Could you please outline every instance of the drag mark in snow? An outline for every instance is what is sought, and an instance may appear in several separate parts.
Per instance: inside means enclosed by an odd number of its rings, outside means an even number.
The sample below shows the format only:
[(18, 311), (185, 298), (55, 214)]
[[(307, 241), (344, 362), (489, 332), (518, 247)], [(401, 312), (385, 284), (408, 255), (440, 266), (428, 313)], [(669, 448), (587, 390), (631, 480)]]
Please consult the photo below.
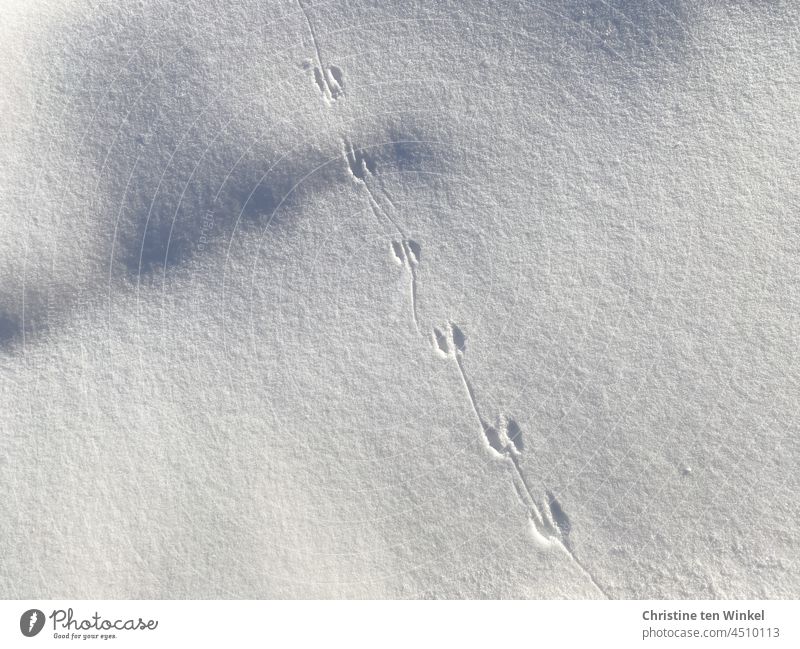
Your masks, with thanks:
[(570, 539), (571, 521), (551, 491), (546, 491), (546, 498), (540, 507), (534, 495), (534, 491), (525, 476), (520, 460), (524, 447), (521, 430), (516, 421), (501, 414), (492, 424), (482, 415), (474, 389), (468, 377), (464, 364), (464, 357), (467, 347), (466, 337), (460, 327), (450, 322), (447, 327), (433, 329), (435, 343), (440, 355), (453, 359), (457, 369), (472, 409), (489, 450), (496, 457), (509, 463), (512, 468), (512, 477), (515, 490), (522, 504), (526, 508), (528, 517), (535, 534), (546, 543), (558, 545), (604, 597), (610, 597), (574, 553)]
[[(321, 48), (314, 27), (309, 14), (304, 4), (303, 0), (297, 0), (299, 6), (305, 18), (315, 50), (317, 65), (313, 67), (313, 72), (315, 81), (327, 103), (335, 102), (338, 98), (344, 94), (344, 89), (343, 74), (340, 68), (334, 65), (326, 66), (323, 60)], [(310, 68), (310, 64), (306, 67)]]
[(412, 316), (415, 327), (419, 332), (419, 326), (417, 308), (417, 268), (421, 254), (421, 247), (419, 243), (409, 239), (397, 221), (392, 217), (391, 213), (395, 208), (385, 188), (380, 187), (384, 202), (379, 201), (376, 192), (369, 186), (375, 182), (377, 168), (375, 161), (364, 151), (356, 148), (350, 143), (342, 141), (343, 152), (351, 177), (365, 189), (372, 212), (379, 223), (384, 221), (389, 223), (400, 239), (392, 240), (391, 247), (395, 260), (406, 269), (409, 275), (412, 312)]

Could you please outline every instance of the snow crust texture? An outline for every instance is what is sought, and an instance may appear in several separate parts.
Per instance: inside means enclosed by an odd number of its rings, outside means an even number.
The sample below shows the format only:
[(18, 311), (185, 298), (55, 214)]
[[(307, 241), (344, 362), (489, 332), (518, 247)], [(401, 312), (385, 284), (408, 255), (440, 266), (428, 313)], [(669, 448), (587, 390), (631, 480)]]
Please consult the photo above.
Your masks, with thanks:
[(318, 0), (157, 1), (5, 0), (0, 8), (0, 523), (0, 598), (800, 598), (800, 366), (800, 177), (800, 5), (794, 1), (572, 0), (533, 2)]

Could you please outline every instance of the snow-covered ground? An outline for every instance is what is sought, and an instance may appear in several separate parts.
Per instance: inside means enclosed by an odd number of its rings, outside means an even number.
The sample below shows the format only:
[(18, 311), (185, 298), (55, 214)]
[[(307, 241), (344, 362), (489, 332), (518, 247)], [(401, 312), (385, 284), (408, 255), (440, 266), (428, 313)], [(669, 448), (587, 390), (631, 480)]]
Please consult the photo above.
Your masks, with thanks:
[(323, 0), (217, 1), (3, 0), (0, 20), (0, 596), (8, 598), (282, 598), (287, 597), (764, 598), (800, 596), (800, 447), (799, 435), (800, 245), (800, 6), (795, 1), (557, 0), (542, 2)]

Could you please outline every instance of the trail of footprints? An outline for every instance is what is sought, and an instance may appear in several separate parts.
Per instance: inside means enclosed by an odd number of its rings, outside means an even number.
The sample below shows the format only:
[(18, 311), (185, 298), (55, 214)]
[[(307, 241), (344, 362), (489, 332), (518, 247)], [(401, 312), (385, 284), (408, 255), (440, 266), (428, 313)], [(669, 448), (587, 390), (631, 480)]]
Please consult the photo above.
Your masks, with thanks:
[[(515, 420), (502, 414), (491, 423), (481, 413), (473, 387), (467, 376), (463, 361), (467, 345), (465, 333), (456, 325), (450, 322), (446, 328), (433, 327), (434, 341), (440, 355), (454, 360), (472, 408), (488, 447), (495, 456), (512, 464), (515, 490), (528, 513), (528, 517), (536, 533), (545, 540), (557, 542), (585, 572), (583, 567), (574, 555), (569, 537), (571, 526), (569, 519), (552, 493), (548, 491), (542, 505), (538, 504), (522, 470), (519, 459), (525, 448), (521, 428)], [(397, 221), (390, 215), (394, 205), (385, 189), (377, 184), (377, 166), (373, 159), (364, 151), (343, 140), (342, 145), (343, 155), (353, 180), (363, 188), (375, 217), (379, 222), (386, 221), (398, 235), (391, 242), (391, 249), (395, 262), (408, 272), (410, 281), (413, 321), (419, 332), (416, 304), (417, 282), (416, 271), (421, 259), (421, 247), (419, 243), (407, 237)], [(598, 590), (604, 592), (589, 575)]]
[(488, 447), (495, 457), (509, 463), (513, 469), (512, 474), (516, 493), (525, 508), (533, 530), (545, 541), (556, 543), (603, 596), (608, 597), (607, 592), (602, 588), (576, 555), (570, 539), (571, 521), (552, 492), (547, 490), (541, 504), (537, 503), (534, 492), (522, 469), (520, 458), (525, 448), (521, 429), (515, 420), (502, 414), (491, 423), (482, 414), (472, 385), (465, 370), (463, 359), (467, 347), (465, 333), (456, 325), (450, 322), (447, 327), (433, 329), (433, 341), (441, 357), (453, 359), (461, 379), (472, 409)]
[(377, 180), (377, 166), (372, 157), (362, 150), (354, 148), (352, 144), (343, 139), (342, 144), (343, 154), (352, 177), (365, 192), (374, 215), (379, 224), (384, 223), (389, 225), (396, 235), (390, 244), (395, 261), (408, 272), (412, 315), (415, 327), (419, 332), (419, 325), (417, 311), (417, 269), (421, 256), (421, 246), (415, 241), (408, 238), (397, 220), (392, 216), (395, 206), (386, 190)]
[[(392, 251), (396, 260), (408, 272), (413, 322), (418, 332), (419, 328), (417, 313), (417, 268), (421, 255), (421, 245), (407, 237), (397, 221), (390, 214), (395, 207), (388, 193), (381, 184), (373, 189), (370, 185), (375, 185), (376, 163), (365, 151), (356, 148), (346, 140), (342, 140), (343, 156), (353, 179), (362, 186), (367, 195), (371, 209), (379, 223), (384, 221), (391, 225), (397, 236), (392, 242)], [(327, 104), (331, 104), (344, 95), (344, 74), (338, 66), (325, 63), (314, 25), (306, 5), (307, 0), (296, 0), (306, 22), (316, 54), (316, 64), (310, 59), (303, 62), (303, 68), (313, 71), (314, 80)]]
[[(510, 463), (515, 491), (526, 510), (532, 529), (544, 543), (554, 543), (563, 550), (597, 590), (605, 597), (609, 596), (575, 554), (570, 538), (571, 522), (553, 493), (549, 489), (538, 503), (521, 467), (520, 458), (525, 449), (521, 428), (515, 420), (502, 414), (491, 422), (482, 414), (474, 389), (467, 375), (463, 359), (467, 349), (467, 339), (461, 328), (451, 322), (445, 327), (433, 327), (434, 345), (441, 357), (453, 359), (481, 432), (490, 451), (497, 458)], [(417, 270), (421, 257), (421, 246), (417, 242), (408, 238), (392, 214), (394, 204), (377, 177), (377, 164), (368, 154), (344, 140), (342, 140), (343, 155), (352, 178), (364, 190), (376, 220), (390, 224), (397, 236), (391, 241), (391, 251), (395, 262), (406, 270), (410, 279), (412, 314), (415, 327), (420, 331), (417, 313)]]
[[(456, 325), (450, 322), (446, 327), (433, 327), (434, 345), (441, 357), (453, 359), (483, 437), (490, 451), (497, 459), (507, 462), (511, 465), (515, 491), (526, 510), (532, 529), (545, 543), (554, 543), (563, 550), (598, 591), (605, 597), (609, 596), (575, 554), (570, 538), (571, 522), (558, 500), (550, 490), (546, 490), (543, 498), (538, 502), (521, 466), (520, 459), (525, 449), (522, 432), (517, 422), (502, 413), (490, 423), (481, 412), (473, 387), (467, 375), (463, 360), (467, 346), (465, 333)], [(372, 157), (346, 140), (342, 140), (343, 157), (352, 178), (364, 191), (376, 220), (390, 225), (396, 235), (391, 242), (391, 252), (396, 263), (406, 270), (409, 277), (412, 317), (416, 330), (420, 331), (417, 310), (417, 271), (421, 258), (421, 245), (407, 236), (391, 213), (396, 207), (377, 176), (377, 166)], [(303, 0), (296, 0), (306, 20), (316, 53), (316, 64), (311, 60), (304, 61), (304, 68), (313, 71), (314, 80), (326, 103), (330, 105), (344, 95), (344, 77), (341, 69), (334, 65), (326, 65), (311, 19)]]
[(538, 506), (522, 473), (518, 460), (524, 449), (524, 445), (520, 428), (516, 421), (502, 414), (491, 423), (482, 414), (477, 401), (473, 387), (464, 368), (463, 357), (466, 352), (466, 337), (459, 327), (451, 323), (445, 328), (434, 327), (433, 332), (435, 344), (440, 355), (454, 361), (482, 434), (490, 450), (497, 457), (511, 462), (515, 469), (515, 484), (518, 493), (537, 531), (546, 539), (559, 530), (557, 524), (542, 514), (543, 509)]

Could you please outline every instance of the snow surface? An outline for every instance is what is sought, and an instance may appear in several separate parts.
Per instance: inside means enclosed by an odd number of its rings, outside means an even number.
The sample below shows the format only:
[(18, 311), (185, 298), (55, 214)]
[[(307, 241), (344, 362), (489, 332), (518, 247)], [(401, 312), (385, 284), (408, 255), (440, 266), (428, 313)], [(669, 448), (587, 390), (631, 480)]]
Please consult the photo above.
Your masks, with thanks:
[(584, 598), (795, 598), (800, 596), (799, 283), (800, 7), (795, 1), (569, 0), (538, 2), (328, 0), (214, 1), (4, 0), (0, 11), (0, 594), (4, 598)]

